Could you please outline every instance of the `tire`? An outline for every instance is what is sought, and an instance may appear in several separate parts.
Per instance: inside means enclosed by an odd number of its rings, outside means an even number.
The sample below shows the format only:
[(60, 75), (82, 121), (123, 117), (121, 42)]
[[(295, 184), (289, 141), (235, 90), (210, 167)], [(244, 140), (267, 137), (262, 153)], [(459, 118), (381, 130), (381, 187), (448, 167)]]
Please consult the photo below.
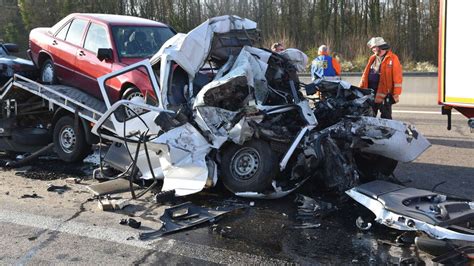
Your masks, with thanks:
[[(129, 100), (131, 101), (136, 100), (140, 100), (140, 98), (144, 104), (145, 100), (143, 95), (141, 91), (137, 88), (133, 86), (130, 87), (124, 92), (121, 99), (124, 100)], [(143, 109), (139, 108), (133, 108), (134, 111), (131, 110), (127, 108), (125, 108), (124, 113), (125, 113), (125, 117), (128, 118), (135, 116), (135, 113), (139, 114), (143, 113)]]
[(44, 61), (42, 66), (41, 69), (41, 73), (40, 77), (41, 83), (50, 85), (57, 84), (57, 77), (56, 75), (53, 61), (50, 59), (48, 59)]
[(232, 144), (223, 151), (221, 163), (221, 175), (223, 183), (227, 189), (234, 193), (239, 192), (262, 192), (271, 187), (272, 180), (278, 174), (277, 157), (267, 142), (257, 139), (253, 139), (241, 145)]
[(54, 147), (56, 152), (60, 158), (62, 160), (66, 162), (76, 162), (81, 161), (90, 153), (91, 149), (91, 145), (87, 143), (84, 130), (82, 126), (80, 125), (75, 126), (74, 118), (70, 116), (62, 116), (56, 123), (54, 127), (53, 137)]

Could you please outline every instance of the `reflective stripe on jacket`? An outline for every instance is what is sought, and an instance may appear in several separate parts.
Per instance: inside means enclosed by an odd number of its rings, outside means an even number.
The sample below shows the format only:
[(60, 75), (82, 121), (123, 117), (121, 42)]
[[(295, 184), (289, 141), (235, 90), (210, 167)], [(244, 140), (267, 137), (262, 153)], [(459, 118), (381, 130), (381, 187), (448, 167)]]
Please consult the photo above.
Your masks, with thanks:
[[(377, 93), (375, 97), (375, 103), (382, 103), (386, 96), (390, 93), (396, 95), (400, 95), (402, 91), (402, 67), (398, 58), (395, 54), (388, 50), (381, 64), (379, 69), (380, 77), (377, 90)], [(374, 61), (376, 57), (374, 54), (369, 59), (362, 76), (359, 86), (361, 88), (368, 88), (368, 77), (370, 70), (370, 68)]]
[(312, 62), (311, 71), (312, 78), (313, 80), (318, 78), (340, 76), (341, 72), (341, 67), (337, 59), (326, 54), (320, 54), (319, 56), (315, 58)]

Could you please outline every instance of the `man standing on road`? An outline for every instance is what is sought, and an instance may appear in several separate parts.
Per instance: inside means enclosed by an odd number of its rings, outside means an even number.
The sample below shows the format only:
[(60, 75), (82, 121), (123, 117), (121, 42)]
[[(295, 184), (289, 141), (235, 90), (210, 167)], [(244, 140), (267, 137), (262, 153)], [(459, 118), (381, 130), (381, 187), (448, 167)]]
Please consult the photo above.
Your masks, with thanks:
[(329, 56), (329, 52), (326, 45), (321, 45), (318, 50), (318, 56), (312, 61), (311, 70), (311, 75), (313, 81), (317, 79), (323, 78), (327, 80), (339, 80), (341, 72), (341, 67), (337, 59), (333, 58), (334, 57)]
[(392, 119), (392, 104), (399, 103), (399, 97), (402, 91), (402, 67), (398, 58), (390, 49), (390, 46), (386, 43), (382, 37), (372, 37), (367, 44), (374, 54), (369, 58), (367, 66), (365, 67), (359, 87), (364, 88), (372, 88), (375, 92), (375, 104), (374, 109), (375, 115), (376, 117), (379, 110), (382, 118)]

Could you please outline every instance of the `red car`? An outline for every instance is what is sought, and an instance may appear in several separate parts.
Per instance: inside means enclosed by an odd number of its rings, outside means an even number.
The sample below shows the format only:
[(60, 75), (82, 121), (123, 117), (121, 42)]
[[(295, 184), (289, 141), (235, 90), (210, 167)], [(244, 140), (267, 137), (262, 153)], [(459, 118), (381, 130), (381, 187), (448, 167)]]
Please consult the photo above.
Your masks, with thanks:
[[(84, 14), (76, 13), (69, 15), (50, 28), (37, 28), (32, 30), (29, 35), (30, 45), (29, 55), (34, 63), (41, 71), (40, 76), (41, 81), (46, 84), (53, 84), (58, 83), (76, 87), (98, 98), (102, 98), (97, 78), (103, 75), (120, 69), (126, 66), (150, 57), (158, 51), (164, 42), (174, 35), (175, 31), (165, 24), (146, 19), (128, 16), (103, 14)], [(140, 69), (110, 80), (107, 84), (109, 88), (109, 96), (114, 100), (127, 99), (152, 93), (151, 85), (146, 75)]]

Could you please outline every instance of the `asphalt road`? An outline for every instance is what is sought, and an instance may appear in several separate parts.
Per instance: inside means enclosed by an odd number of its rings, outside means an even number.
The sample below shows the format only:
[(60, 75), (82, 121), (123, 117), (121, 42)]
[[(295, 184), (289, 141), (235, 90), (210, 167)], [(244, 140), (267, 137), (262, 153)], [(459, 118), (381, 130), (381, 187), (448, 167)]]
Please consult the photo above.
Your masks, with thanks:
[[(236, 198), (218, 189), (207, 191), (185, 199), (200, 205), (213, 206), (225, 202), (249, 206), (224, 216), (213, 225), (205, 225), (171, 235), (146, 241), (138, 240), (138, 232), (159, 228), (158, 218), (166, 206), (156, 206), (145, 199), (121, 211), (105, 212), (98, 209), (96, 201), (90, 200), (91, 196), (86, 186), (96, 181), (88, 179), (79, 184), (67, 184), (71, 189), (61, 194), (46, 191), (48, 184), (64, 185), (66, 181), (55, 177), (88, 177), (94, 165), (68, 165), (46, 158), (39, 161), (24, 174), (21, 169), (0, 171), (0, 264), (26, 265), (49, 264), (185, 264), (235, 264), (285, 263), (314, 264), (376, 264), (397, 263), (402, 259), (417, 255), (423, 259), (429, 259), (412, 248), (403, 248), (387, 245), (383, 241), (392, 241), (401, 233), (376, 224), (369, 232), (360, 232), (355, 226), (354, 221), (365, 209), (352, 202), (341, 203), (334, 202), (337, 208), (315, 222), (320, 226), (314, 229), (295, 229), (296, 206), (293, 195), (274, 201), (253, 201)], [(446, 131), (446, 117), (439, 115), (439, 108), (418, 108), (397, 106), (393, 118), (414, 124), (420, 132), (428, 138), (433, 145), (413, 163), (400, 164), (395, 172), (397, 179), (408, 186), (430, 189), (444, 181), (436, 190), (474, 199), (474, 133), (470, 133), (466, 119), (460, 115), (453, 115), (453, 130)], [(131, 216), (143, 223), (141, 229), (135, 229), (119, 224), (120, 219)], [(41, 198), (21, 198), (26, 194), (36, 194)]]

